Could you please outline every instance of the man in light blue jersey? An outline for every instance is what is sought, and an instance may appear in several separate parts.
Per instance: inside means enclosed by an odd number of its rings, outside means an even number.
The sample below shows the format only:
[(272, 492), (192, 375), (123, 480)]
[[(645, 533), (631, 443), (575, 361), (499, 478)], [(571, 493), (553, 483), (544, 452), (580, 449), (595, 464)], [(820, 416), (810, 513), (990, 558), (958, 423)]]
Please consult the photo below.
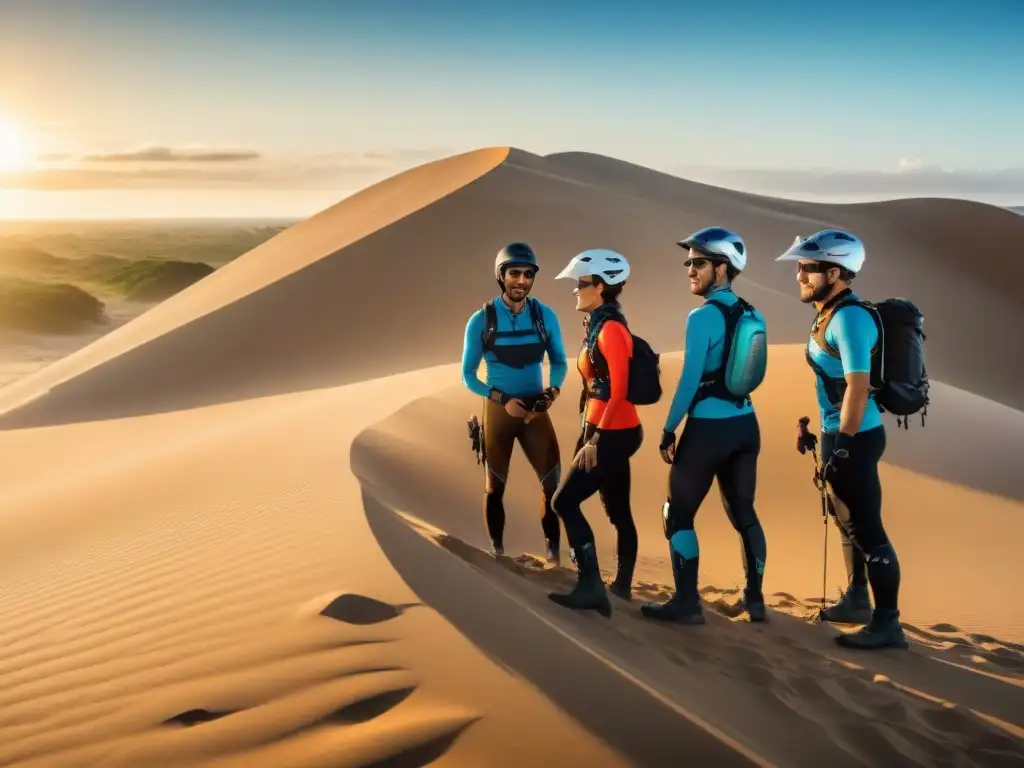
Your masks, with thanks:
[[(505, 518), (503, 500), (514, 443), (518, 441), (542, 485), (541, 523), (550, 561), (560, 562), (560, 523), (550, 504), (560, 480), (560, 454), (557, 438), (547, 410), (558, 396), (568, 369), (558, 318), (550, 307), (528, 296), (539, 268), (534, 252), (526, 243), (514, 242), (501, 249), (495, 260), (495, 278), (503, 291), (471, 316), (466, 326), (462, 362), (462, 381), (467, 388), (485, 398), (482, 443), (486, 471), (484, 515), (494, 555), (502, 555)], [(549, 386), (543, 387), (542, 363), (546, 353), (549, 361)], [(486, 361), (486, 381), (481, 381), (477, 373), (481, 360)]]
[[(758, 421), (749, 395), (763, 378), (766, 356), (764, 319), (759, 312), (732, 291), (732, 281), (746, 266), (747, 250), (739, 234), (720, 227), (707, 227), (677, 243), (691, 254), (686, 262), (691, 292), (706, 299), (705, 304), (689, 313), (686, 330), (684, 364), (663, 432), (660, 449), (664, 462), (671, 464), (668, 498), (663, 509), (676, 592), (667, 602), (643, 605), (640, 610), (648, 618), (692, 624), (704, 623), (698, 588), (699, 547), (694, 528), (695, 515), (717, 477), (723, 505), (741, 540), (746, 581), (743, 600), (751, 621), (764, 621), (766, 617), (762, 586), (766, 557), (766, 539), (754, 507), (760, 436)], [(688, 414), (686, 425), (677, 445), (675, 431)]]
[[(899, 620), (898, 599), (901, 567), (881, 520), (882, 492), (877, 466), (886, 448), (886, 433), (872, 389), (872, 370), (878, 356), (880, 336), (875, 313), (855, 295), (849, 285), (862, 268), (866, 257), (864, 245), (854, 234), (836, 229), (825, 229), (805, 239), (799, 237), (777, 261), (795, 261), (801, 302), (813, 304), (817, 312), (806, 349), (806, 360), (815, 374), (822, 433), (822, 458), (831, 511), (843, 540), (849, 585), (838, 604), (821, 612), (824, 621), (868, 623), (858, 632), (838, 635), (837, 642), (846, 647), (868, 649), (891, 647), (909, 648)], [(867, 587), (870, 582), (876, 607), (872, 612)]]

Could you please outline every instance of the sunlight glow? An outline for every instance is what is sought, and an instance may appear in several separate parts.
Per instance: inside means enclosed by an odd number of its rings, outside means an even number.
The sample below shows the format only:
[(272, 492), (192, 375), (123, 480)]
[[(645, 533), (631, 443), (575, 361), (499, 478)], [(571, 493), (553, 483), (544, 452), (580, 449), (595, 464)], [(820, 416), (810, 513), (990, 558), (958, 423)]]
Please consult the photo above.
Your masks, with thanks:
[(0, 115), (0, 171), (14, 170), (29, 165), (30, 153), (27, 140), (14, 124)]

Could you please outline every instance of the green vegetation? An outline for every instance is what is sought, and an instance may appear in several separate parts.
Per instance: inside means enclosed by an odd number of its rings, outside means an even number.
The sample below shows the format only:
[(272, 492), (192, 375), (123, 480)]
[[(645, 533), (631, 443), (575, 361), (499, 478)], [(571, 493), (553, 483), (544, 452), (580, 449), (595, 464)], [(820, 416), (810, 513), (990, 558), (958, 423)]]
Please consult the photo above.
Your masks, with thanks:
[(154, 302), (164, 300), (213, 272), (214, 268), (204, 263), (176, 261), (150, 260), (131, 263), (122, 266), (108, 266), (100, 280), (129, 300), (141, 302)]
[(0, 328), (50, 333), (69, 333), (91, 324), (108, 322), (105, 308), (118, 310), (121, 317), (126, 314), (122, 302), (153, 304), (167, 299), (286, 229), (291, 222), (274, 223), (218, 221), (188, 222), (0, 222)]
[(108, 322), (104, 309), (104, 303), (79, 287), (65, 283), (41, 282), (9, 277), (0, 279), (0, 325), (1, 329), (46, 333), (72, 333), (94, 325)]

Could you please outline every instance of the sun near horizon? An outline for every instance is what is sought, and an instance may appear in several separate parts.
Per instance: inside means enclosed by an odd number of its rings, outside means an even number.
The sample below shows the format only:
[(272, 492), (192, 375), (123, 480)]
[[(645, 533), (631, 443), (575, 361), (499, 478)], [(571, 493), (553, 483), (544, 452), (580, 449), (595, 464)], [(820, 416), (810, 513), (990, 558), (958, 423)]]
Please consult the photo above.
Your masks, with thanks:
[(11, 120), (0, 113), (0, 171), (11, 171), (21, 169), (31, 165), (30, 143), (26, 134)]

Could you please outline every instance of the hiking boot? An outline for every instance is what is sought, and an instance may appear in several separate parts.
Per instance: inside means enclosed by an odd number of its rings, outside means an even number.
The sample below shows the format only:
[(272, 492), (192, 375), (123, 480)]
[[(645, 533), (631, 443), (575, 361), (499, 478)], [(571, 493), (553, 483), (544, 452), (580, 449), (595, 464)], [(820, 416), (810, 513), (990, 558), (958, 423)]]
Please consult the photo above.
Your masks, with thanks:
[(493, 556), (497, 557), (504, 556), (504, 550), (503, 545), (493, 542), (491, 544), (491, 552)]
[(676, 552), (670, 549), (671, 559), (675, 584), (675, 594), (668, 600), (662, 603), (648, 603), (641, 606), (641, 615), (654, 620), (687, 624), (705, 624), (705, 619), (702, 612), (702, 605), (697, 589), (697, 557), (686, 561)]
[(576, 610), (596, 610), (605, 617), (611, 617), (611, 605), (599, 570), (594, 543), (589, 542), (581, 547), (570, 549), (570, 556), (578, 570), (578, 582), (570, 593), (548, 593), (549, 599), (559, 605)]
[(909, 644), (898, 619), (899, 615), (899, 610), (875, 611), (866, 625), (853, 633), (841, 634), (835, 638), (837, 643), (841, 646), (852, 649), (867, 650), (890, 648), (909, 649)]
[(610, 583), (608, 588), (611, 593), (628, 602), (632, 600), (632, 592), (631, 587), (633, 574), (635, 566), (635, 558), (619, 558), (616, 578)]
[(766, 622), (766, 608), (762, 593), (753, 591), (749, 589), (744, 589), (743, 605), (748, 614), (749, 618), (751, 622)]
[(827, 622), (866, 624), (872, 620), (872, 608), (867, 584), (852, 584), (842, 593), (840, 598), (835, 605), (824, 609), (819, 612), (820, 621)]
[(561, 562), (560, 557), (560, 549), (558, 545), (553, 543), (548, 539), (547, 546), (547, 559), (556, 566), (560, 566)]

